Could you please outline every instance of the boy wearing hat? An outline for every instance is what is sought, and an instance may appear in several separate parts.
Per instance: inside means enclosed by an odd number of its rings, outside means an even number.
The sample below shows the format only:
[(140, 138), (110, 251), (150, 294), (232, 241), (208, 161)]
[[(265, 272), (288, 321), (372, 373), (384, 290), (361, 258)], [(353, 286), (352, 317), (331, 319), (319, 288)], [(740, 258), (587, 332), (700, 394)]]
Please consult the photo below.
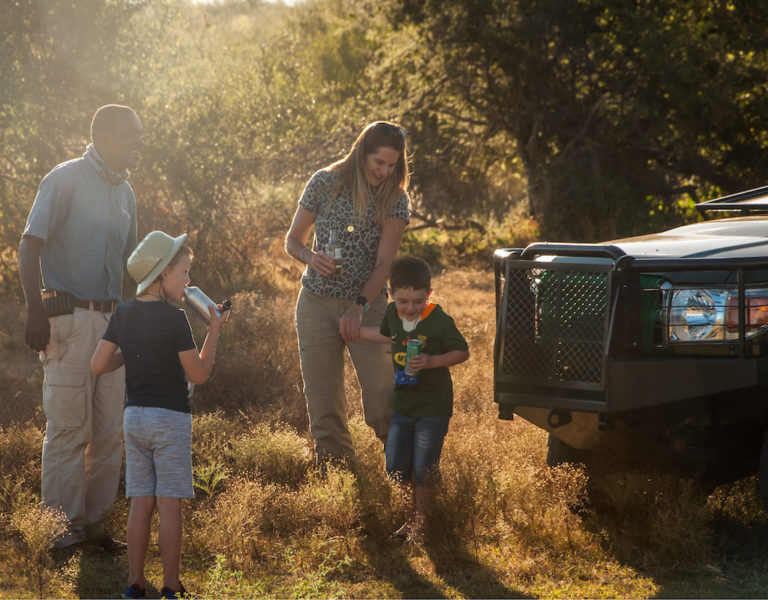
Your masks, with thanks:
[(192, 252), (184, 243), (187, 234), (174, 238), (160, 231), (154, 231), (147, 235), (128, 259), (127, 271), (138, 282), (136, 298), (118, 305), (91, 360), (91, 370), (98, 375), (126, 365), (126, 403), (123, 425), (126, 453), (126, 494), (131, 500), (127, 529), (129, 579), (124, 598), (145, 598), (144, 562), (149, 539), (152, 514), (156, 505), (160, 516), (159, 535), (163, 566), (162, 598), (181, 598), (186, 592), (179, 579), (182, 522), (181, 499), (193, 497), (191, 442), (191, 417), (185, 375), (194, 384), (204, 384), (213, 368), (217, 342), (228, 311), (217, 317), (212, 307), (208, 332), (199, 355), (185, 311), (169, 304), (169, 300), (181, 301), (188, 283)]

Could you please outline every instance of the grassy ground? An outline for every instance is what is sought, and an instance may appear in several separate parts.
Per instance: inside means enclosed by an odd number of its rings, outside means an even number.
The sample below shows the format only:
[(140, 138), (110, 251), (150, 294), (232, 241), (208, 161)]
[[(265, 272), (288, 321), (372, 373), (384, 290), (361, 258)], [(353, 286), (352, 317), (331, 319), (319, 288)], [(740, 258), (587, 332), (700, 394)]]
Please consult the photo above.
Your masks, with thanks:
[[(182, 577), (186, 587), (202, 597), (546, 597), (550, 598), (699, 597), (765, 597), (768, 593), (766, 518), (756, 496), (754, 480), (745, 480), (706, 496), (693, 483), (638, 470), (609, 472), (596, 484), (604, 506), (575, 514), (568, 509), (583, 497), (587, 481), (581, 470), (545, 467), (545, 434), (522, 420), (499, 422), (492, 399), (492, 352), (494, 321), (492, 281), (487, 272), (454, 269), (435, 278), (436, 298), (456, 320), (470, 342), (472, 358), (453, 370), (457, 405), (443, 455), (442, 480), (431, 508), (430, 528), (423, 546), (402, 546), (387, 537), (402, 522), (403, 498), (384, 478), (381, 446), (361, 420), (357, 385), (350, 369), (347, 393), (352, 430), (361, 466), (356, 476), (336, 470), (321, 478), (314, 470), (299, 377), (291, 312), (296, 290), (295, 273), (289, 273), (274, 294), (239, 293), (212, 381), (199, 389), (193, 404), (196, 498), (185, 506)], [(65, 554), (47, 551), (59, 520), (39, 507), (40, 450), (45, 422), (40, 406), (40, 366), (23, 344), (18, 311), (0, 319), (0, 468), (0, 597), (119, 597), (127, 575), (125, 556), (86, 546)], [(160, 595), (161, 569), (158, 547), (152, 544), (148, 558), (149, 597)], [(108, 531), (123, 540), (128, 502), (121, 496), (109, 516)]]

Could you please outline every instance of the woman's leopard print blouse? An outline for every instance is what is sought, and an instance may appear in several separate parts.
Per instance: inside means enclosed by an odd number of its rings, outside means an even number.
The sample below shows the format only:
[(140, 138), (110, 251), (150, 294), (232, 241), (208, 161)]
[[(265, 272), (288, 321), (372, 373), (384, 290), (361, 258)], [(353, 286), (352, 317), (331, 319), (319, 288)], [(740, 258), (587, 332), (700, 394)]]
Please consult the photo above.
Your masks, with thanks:
[[(338, 174), (324, 169), (316, 172), (308, 182), (299, 201), (300, 206), (316, 215), (314, 227), (315, 235), (312, 248), (316, 251), (324, 250), (332, 228), (343, 246), (344, 267), (341, 274), (323, 277), (308, 266), (303, 275), (301, 281), (304, 287), (321, 296), (352, 299), (358, 296), (374, 268), (382, 227), (375, 222), (375, 205), (371, 198), (364, 218), (354, 217), (352, 196), (349, 188), (345, 187), (331, 205), (330, 201)], [(409, 197), (404, 191), (389, 216), (409, 221)]]

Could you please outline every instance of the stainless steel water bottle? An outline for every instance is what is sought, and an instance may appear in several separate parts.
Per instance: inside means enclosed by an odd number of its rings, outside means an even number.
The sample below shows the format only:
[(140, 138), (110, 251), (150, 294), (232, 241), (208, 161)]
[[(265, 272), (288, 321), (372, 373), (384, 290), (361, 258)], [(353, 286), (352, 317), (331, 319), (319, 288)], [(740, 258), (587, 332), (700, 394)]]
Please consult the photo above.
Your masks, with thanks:
[[(210, 322), (210, 315), (208, 307), (212, 305), (216, 316), (221, 316), (217, 303), (212, 300), (196, 286), (186, 286), (184, 291), (185, 297), (185, 302), (195, 308), (203, 319), (207, 322)], [(228, 300), (221, 304), (224, 310), (229, 310), (230, 304)]]

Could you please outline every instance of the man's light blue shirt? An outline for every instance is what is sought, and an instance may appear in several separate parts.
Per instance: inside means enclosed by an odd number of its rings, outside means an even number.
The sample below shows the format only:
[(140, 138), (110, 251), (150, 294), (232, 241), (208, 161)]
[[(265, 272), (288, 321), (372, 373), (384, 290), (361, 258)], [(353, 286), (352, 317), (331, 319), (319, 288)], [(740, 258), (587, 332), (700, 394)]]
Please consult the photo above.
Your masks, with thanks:
[(91, 144), (83, 157), (59, 164), (42, 181), (27, 220), (24, 234), (42, 239), (41, 261), (43, 284), (46, 289), (67, 292), (82, 300), (121, 300), (122, 279), (127, 259), (137, 244), (136, 206), (134, 193), (125, 178), (116, 179), (114, 173), (108, 171)]

